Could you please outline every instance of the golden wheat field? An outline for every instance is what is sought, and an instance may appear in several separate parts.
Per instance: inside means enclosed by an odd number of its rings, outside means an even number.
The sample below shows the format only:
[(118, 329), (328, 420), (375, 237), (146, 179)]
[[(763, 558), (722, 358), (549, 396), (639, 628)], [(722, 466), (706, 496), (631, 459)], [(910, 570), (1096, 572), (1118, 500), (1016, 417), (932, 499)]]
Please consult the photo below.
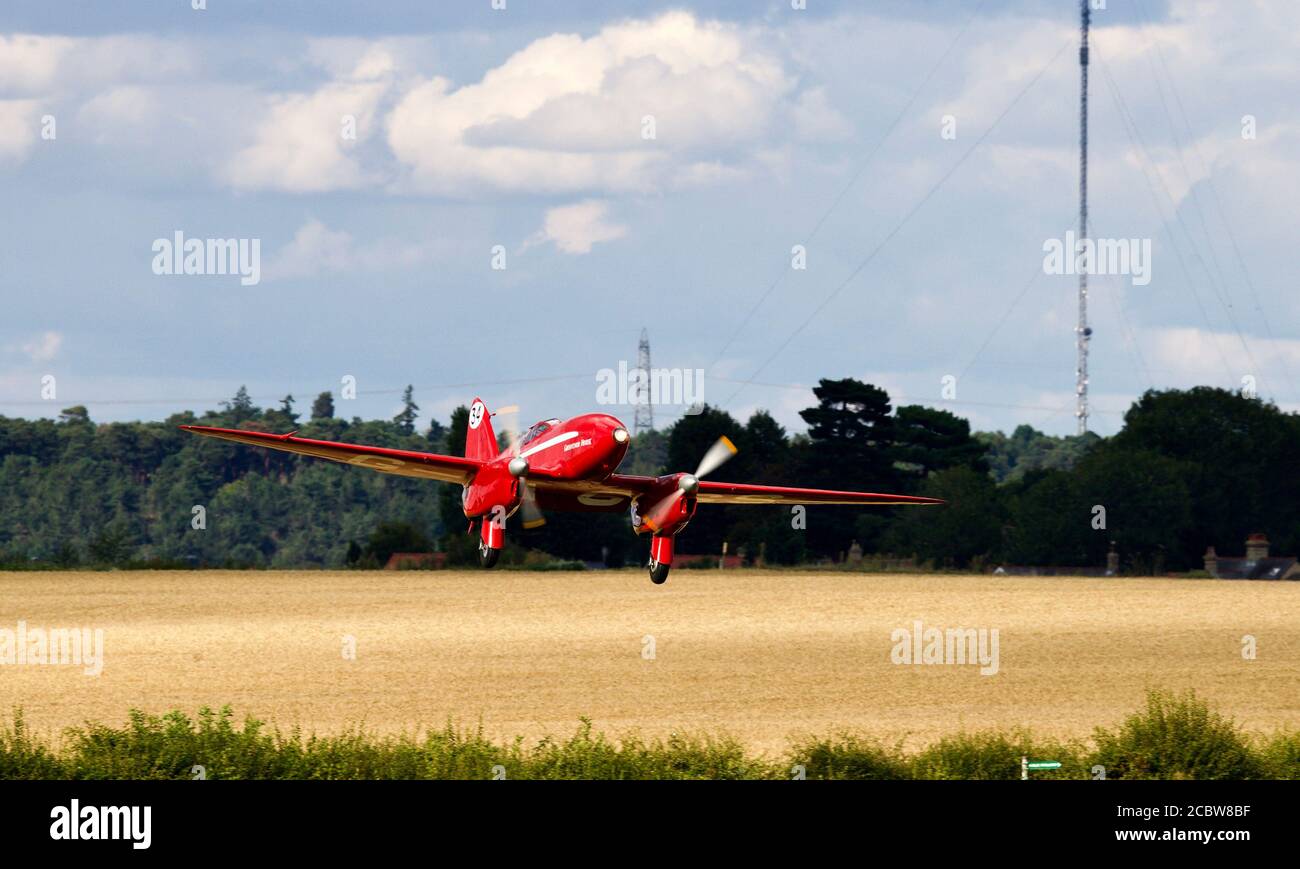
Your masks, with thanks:
[[(1251, 729), (1300, 728), (1300, 583), (1151, 579), (1016, 578), (769, 571), (676, 571), (665, 586), (652, 586), (640, 570), (599, 572), (136, 572), (0, 573), (0, 628), (103, 628), (105, 661), (98, 677), (75, 666), (0, 665), (0, 710), (21, 706), (34, 732), (51, 737), (87, 719), (119, 724), (131, 707), (157, 712), (228, 704), (283, 727), (333, 733), (357, 724), (378, 732), (413, 731), (455, 720), (495, 737), (569, 735), (583, 716), (611, 735), (632, 730), (651, 737), (681, 730), (730, 734), (761, 751), (780, 751), (794, 735), (849, 730), (916, 745), (958, 730), (1023, 725), (1050, 736), (1083, 736), (1141, 706), (1146, 688), (1193, 688)], [(893, 630), (924, 627), (998, 629), (999, 672), (982, 677), (978, 666), (892, 664)], [(1241, 654), (1245, 634), (1258, 644), (1254, 661)], [(355, 639), (355, 658), (343, 654), (348, 637)]]

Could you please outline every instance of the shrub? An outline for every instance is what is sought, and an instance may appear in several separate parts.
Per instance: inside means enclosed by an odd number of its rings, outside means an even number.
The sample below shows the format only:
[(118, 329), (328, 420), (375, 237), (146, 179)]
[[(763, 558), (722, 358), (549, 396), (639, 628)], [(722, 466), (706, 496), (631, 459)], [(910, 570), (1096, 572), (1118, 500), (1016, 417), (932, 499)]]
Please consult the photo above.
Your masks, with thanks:
[(1059, 761), (1063, 766), (1054, 770), (1036, 770), (1031, 774), (1034, 779), (1079, 779), (1085, 777), (1084, 750), (1076, 743), (1034, 739), (1027, 730), (1006, 731), (990, 731), (959, 734), (945, 738), (921, 751), (913, 760), (914, 775), (918, 779), (1011, 780), (1020, 779), (1022, 758), (1043, 761)]
[(1235, 723), (1212, 709), (1192, 692), (1179, 695), (1158, 691), (1148, 692), (1146, 710), (1129, 716), (1115, 733), (1097, 727), (1093, 738), (1097, 746), (1092, 762), (1104, 766), (1108, 779), (1249, 779), (1261, 777), (1264, 768)]
[(14, 710), (12, 726), (0, 727), (0, 780), (39, 780), (64, 779), (69, 777), (60, 759), (44, 745), (31, 738), (21, 708)]
[(1284, 732), (1263, 740), (1259, 750), (1259, 756), (1265, 777), (1272, 779), (1295, 780), (1300, 779), (1300, 732)]
[(735, 780), (774, 777), (774, 771), (762, 762), (748, 757), (742, 745), (729, 738), (673, 734), (666, 740), (657, 740), (647, 743), (635, 734), (624, 736), (615, 744), (599, 733), (593, 734), (590, 720), (583, 719), (582, 725), (572, 737), (562, 743), (544, 738), (524, 758), (517, 777), (546, 779)]
[(878, 742), (861, 738), (849, 733), (828, 739), (809, 738), (795, 745), (789, 755), (790, 765), (803, 764), (808, 779), (851, 780), (904, 780), (912, 777), (908, 761), (901, 751), (901, 746), (887, 747)]

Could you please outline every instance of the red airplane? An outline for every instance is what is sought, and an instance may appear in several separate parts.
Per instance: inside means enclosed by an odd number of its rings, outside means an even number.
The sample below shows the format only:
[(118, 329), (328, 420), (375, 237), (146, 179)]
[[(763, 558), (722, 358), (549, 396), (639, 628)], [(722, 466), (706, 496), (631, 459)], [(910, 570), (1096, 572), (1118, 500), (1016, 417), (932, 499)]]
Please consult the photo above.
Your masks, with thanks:
[(476, 397), (469, 410), (465, 457), (461, 457), (301, 438), (294, 431), (283, 435), (194, 425), (179, 426), (196, 434), (321, 458), (387, 473), (462, 484), (464, 516), (480, 523), (480, 563), (485, 569), (494, 566), (503, 547), (505, 521), (519, 509), (527, 529), (544, 523), (540, 510), (611, 512), (630, 510), (633, 532), (651, 535), (649, 573), (654, 584), (665, 582), (672, 562), (674, 537), (690, 522), (699, 503), (738, 504), (808, 504), (909, 505), (945, 503), (928, 497), (703, 481), (738, 451), (729, 439), (722, 436), (705, 454), (694, 473), (675, 473), (654, 477), (614, 473), (628, 451), (629, 431), (615, 416), (599, 413), (584, 414), (565, 421), (550, 418), (536, 423), (504, 449), (500, 448), (485, 403)]

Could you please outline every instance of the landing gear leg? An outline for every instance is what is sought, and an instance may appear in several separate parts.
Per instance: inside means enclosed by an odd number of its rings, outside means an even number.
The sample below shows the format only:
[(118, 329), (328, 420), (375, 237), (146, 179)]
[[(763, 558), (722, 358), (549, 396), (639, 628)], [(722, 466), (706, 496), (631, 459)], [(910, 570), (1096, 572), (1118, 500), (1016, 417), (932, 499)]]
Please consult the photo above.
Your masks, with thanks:
[(479, 550), (479, 558), (480, 566), (485, 569), (492, 568), (498, 561), (501, 549), (504, 544), (504, 528), (490, 517), (484, 517), (481, 524)]
[(656, 535), (651, 538), (651, 549), (648, 567), (651, 581), (656, 584), (663, 584), (666, 580), (670, 571), (673, 553), (673, 537), (668, 535), (662, 536)]

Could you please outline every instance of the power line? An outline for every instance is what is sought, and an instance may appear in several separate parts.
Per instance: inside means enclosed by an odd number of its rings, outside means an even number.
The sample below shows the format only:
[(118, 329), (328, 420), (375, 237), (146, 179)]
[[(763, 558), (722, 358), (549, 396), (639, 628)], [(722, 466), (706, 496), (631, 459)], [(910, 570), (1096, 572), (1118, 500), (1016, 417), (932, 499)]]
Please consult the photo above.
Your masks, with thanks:
[(1134, 335), (1130, 325), (1119, 293), (1115, 292), (1107, 296), (1112, 305), (1127, 350), (1135, 359), (1142, 375), (1142, 382), (1153, 389), (1155, 384), (1141, 349), (1140, 343)]
[[(1277, 341), (1272, 329), (1271, 321), (1263, 309), (1256, 289), (1219, 196), (1210, 168), (1201, 152), (1174, 78), (1170, 73), (1159, 38), (1152, 36), (1152, 43), (1190, 142), (1192, 151), (1201, 165), (1205, 182), (1211, 192), (1218, 215), (1228, 237), (1243, 278), (1246, 284), (1270, 342), (1276, 345)], [(1274, 353), (1282, 367), (1294, 400), (1300, 400), (1294, 377), (1283, 353)], [(1187, 177), (1207, 241), (1211, 238), (1200, 208), (1199, 199), (1189, 173), (1184, 165), (1184, 173)], [(1135, 5), (1142, 20), (1144, 29), (1151, 30), (1149, 17), (1141, 0), (1136, 0)], [(1179, 160), (1182, 165), (1181, 151), (1183, 146), (1175, 134), (1179, 149)], [(1220, 269), (1215, 255), (1215, 269)], [(1164, 106), (1163, 90), (1160, 98)], [(1174, 125), (1170, 117), (1171, 130)], [(1212, 256), (1214, 251), (1211, 243)], [(1168, 118), (1167, 105), (1165, 109)]]
[[(830, 205), (823, 213), (804, 241), (809, 245), (816, 237), (827, 220), (850, 190), (854, 187), (865, 170), (905, 116), (982, 10), (987, 0), (981, 1), (905, 104), (859, 166), (846, 185), (842, 187)], [(783, 268), (749, 311), (716, 355), (708, 368), (713, 369), (791, 269)]]
[[(890, 397), (895, 405), (901, 402), (912, 402), (928, 404), (943, 404), (1058, 413), (1064, 408), (1068, 408), (1072, 400), (1060, 406), (997, 402), (991, 402), (923, 397), (901, 393), (891, 393)], [(791, 390), (812, 393), (814, 387), (808, 384), (796, 383), (783, 383), (760, 381), (743, 381), (738, 379), (713, 376), (709, 379), (733, 383), (740, 383), (761, 388)], [(1110, 409), (1094, 409), (1099, 413), (1123, 416), (1126, 411)], [(672, 416), (679, 417), (685, 415), (685, 410)]]
[[(1218, 299), (1253, 369), (1258, 372), (1259, 367), (1231, 308), (1223, 293), (1214, 279), (1213, 274), (1200, 256), (1195, 238), (1183, 218), (1178, 205), (1153, 158), (1139, 129), (1118, 87), (1106, 66), (1101, 64), (1113, 96), (1132, 130), (1130, 137), (1131, 144), (1135, 137), (1162, 190), (1169, 201), (1173, 218), (1187, 239), (1192, 257), (1200, 263), (1205, 272), (1212, 291)], [(1229, 383), (1234, 379), (1230, 364), (1224, 355), (1223, 360), (1229, 372)], [(1213, 331), (1207, 314), (1202, 307), (1208, 327)], [(1191, 277), (1184, 264), (1183, 268), (1190, 285)], [(1183, 260), (1179, 252), (1180, 265)]]
[[(1183, 145), (1172, 118), (1158, 72), (1152, 64), (1152, 75), (1160, 102), (1174, 142), (1174, 154), (1186, 180), (1190, 202), (1202, 228), (1204, 244), (1198, 243), (1182, 216), (1177, 204), (1161, 176), (1161, 183), (1170, 199), (1173, 213), (1188, 240), (1193, 258), (1201, 264), (1211, 288), (1221, 305), (1253, 368), (1259, 368), (1238, 324), (1228, 291), (1228, 285), (1219, 264), (1218, 259), (1199, 200), (1195, 184), (1183, 158)], [(1213, 267), (1212, 271), (1199, 253), (1203, 249), (1208, 250)], [(1154, 173), (1160, 175), (1159, 167), (1153, 164)]]
[(1232, 368), (1217, 339), (1217, 335), (1188, 268), (1169, 220), (1164, 215), (1162, 205), (1151, 176), (1155, 174), (1177, 217), (1176, 203), (1155, 168), (1155, 164), (1118, 88), (1105, 64), (1098, 54), (1098, 63), (1107, 82), (1108, 88), (1119, 112), (1121, 124), (1133, 150), (1141, 153), (1146, 162), (1139, 161), (1157, 216), (1169, 237), (1171, 247), (1175, 253), (1177, 262), (1195, 302), (1209, 331), (1210, 341), (1223, 363), (1230, 384), (1234, 380)]
[(1042, 264), (1037, 263), (1030, 278), (1006, 308), (1000, 318), (958, 375), (958, 380), (962, 380), (969, 371), (975, 364), (980, 355), (984, 352), (1009, 318), (1011, 314), (1044, 271)]
[[(130, 399), (120, 398), (104, 399), (18, 400), (0, 399), (0, 405), (36, 406), (57, 404), (66, 407), (79, 405), (86, 406), (113, 405), (159, 405), (178, 404), (183, 405), (216, 404), (229, 401), (230, 395), (217, 398), (148, 398)], [(417, 392), (458, 388), (473, 388), (485, 386), (504, 386), (578, 379), (593, 380), (593, 373), (586, 373), (522, 378), (472, 381), (453, 383), (434, 384), (418, 387)], [(376, 396), (402, 393), (406, 387), (357, 390), (357, 395)], [(279, 401), (284, 397), (280, 395), (256, 395), (249, 398), (256, 401)]]
[[(1068, 40), (1037, 72), (977, 140), (912, 207), (894, 227), (850, 273), (840, 284), (836, 286), (808, 316), (751, 375), (751, 381), (759, 375), (816, 317), (825, 308), (872, 262), (879, 253), (902, 229), (911, 219), (952, 176), (999, 125), (1024, 96), (1038, 81), (1069, 45)], [(729, 405), (750, 381), (745, 381), (722, 406)]]

